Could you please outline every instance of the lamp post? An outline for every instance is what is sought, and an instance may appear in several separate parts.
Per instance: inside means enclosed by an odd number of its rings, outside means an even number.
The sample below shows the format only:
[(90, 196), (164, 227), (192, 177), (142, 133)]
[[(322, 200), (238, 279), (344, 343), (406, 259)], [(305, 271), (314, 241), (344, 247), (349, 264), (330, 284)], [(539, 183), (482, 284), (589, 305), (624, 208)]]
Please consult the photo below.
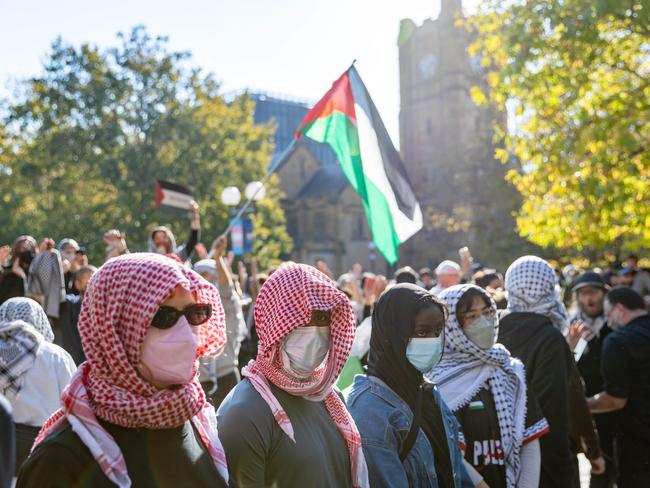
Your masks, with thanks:
[(230, 186), (223, 189), (221, 193), (221, 199), (222, 203), (228, 207), (236, 207), (241, 200), (241, 196), (240, 192), (238, 188), (234, 186)]
[[(245, 235), (246, 231), (244, 223), (239, 220), (246, 212), (254, 212), (254, 207), (252, 210), (248, 210), (251, 204), (259, 201), (264, 198), (265, 194), (264, 184), (259, 181), (254, 181), (247, 184), (244, 191), (247, 201), (237, 212), (234, 208), (241, 202), (241, 192), (236, 186), (229, 186), (223, 189), (221, 193), (221, 200), (223, 204), (229, 208), (229, 225), (223, 234), (227, 234), (232, 231), (234, 226), (239, 226), (237, 236), (232, 235), (233, 248), (241, 249), (241, 253), (245, 252)], [(253, 232), (251, 227), (248, 232)], [(237, 248), (235, 245), (235, 240), (237, 243)]]

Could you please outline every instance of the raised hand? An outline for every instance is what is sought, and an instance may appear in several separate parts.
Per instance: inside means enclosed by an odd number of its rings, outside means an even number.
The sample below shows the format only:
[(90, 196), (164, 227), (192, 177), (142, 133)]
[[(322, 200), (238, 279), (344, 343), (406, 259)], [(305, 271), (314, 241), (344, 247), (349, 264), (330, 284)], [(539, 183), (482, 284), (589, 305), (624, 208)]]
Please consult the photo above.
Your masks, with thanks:
[(578, 320), (574, 320), (569, 327), (566, 338), (570, 349), (573, 353), (577, 345), (585, 330), (586, 325), (582, 321)]

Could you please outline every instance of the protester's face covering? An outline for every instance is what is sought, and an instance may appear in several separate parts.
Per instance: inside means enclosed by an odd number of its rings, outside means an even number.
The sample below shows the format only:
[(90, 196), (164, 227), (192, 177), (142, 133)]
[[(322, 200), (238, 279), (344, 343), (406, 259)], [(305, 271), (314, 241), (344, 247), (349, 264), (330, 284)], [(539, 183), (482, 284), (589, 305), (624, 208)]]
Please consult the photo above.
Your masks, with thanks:
[(184, 384), (191, 380), (193, 375), (198, 343), (195, 329), (210, 318), (212, 311), (211, 304), (197, 304), (194, 295), (181, 287), (177, 287), (169, 298), (162, 303), (151, 323), (144, 340), (138, 370), (143, 377), (155, 386), (160, 389), (173, 385)]
[(283, 339), (282, 352), (284, 367), (298, 378), (308, 378), (325, 360), (329, 351), (331, 340), (331, 334), (330, 329), (331, 319), (329, 311), (313, 311), (310, 323), (294, 330)]
[(443, 347), (442, 340), (442, 333), (444, 325), (444, 314), (442, 309), (438, 306), (432, 304), (420, 310), (415, 317), (415, 328), (406, 349), (406, 356), (410, 363), (419, 371), (426, 372), (433, 368), (438, 362), (442, 354)]
[(36, 255), (36, 242), (32, 236), (20, 236), (15, 240), (12, 253), (14, 258), (18, 258), (22, 269), (27, 272), (31, 263)]
[(497, 324), (496, 313), (488, 297), (477, 290), (470, 288), (461, 298), (458, 303), (457, 308), (456, 315), (465, 335), (477, 346), (482, 349), (489, 349), (495, 344), (497, 335)]
[(445, 311), (442, 304), (432, 295), (422, 288), (412, 284), (399, 284), (384, 293), (378, 302), (373, 313), (368, 368), (368, 373), (381, 379), (414, 409), (417, 390), (423, 382), (422, 372), (432, 368), (439, 360), (444, 347), (442, 333), (445, 320)]

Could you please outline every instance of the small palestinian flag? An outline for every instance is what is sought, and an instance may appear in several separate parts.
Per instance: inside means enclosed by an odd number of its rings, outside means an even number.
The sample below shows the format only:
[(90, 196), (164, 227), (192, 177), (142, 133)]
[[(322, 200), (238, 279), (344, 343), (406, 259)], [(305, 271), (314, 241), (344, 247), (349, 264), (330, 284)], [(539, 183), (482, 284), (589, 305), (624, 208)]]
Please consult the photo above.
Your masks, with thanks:
[(178, 208), (186, 210), (190, 208), (190, 204), (194, 199), (191, 191), (187, 187), (166, 181), (160, 180), (156, 180), (154, 190), (155, 208), (159, 208), (163, 205), (170, 207)]
[(348, 181), (361, 197), (369, 225), (377, 248), (391, 265), (398, 260), (398, 246), (422, 228), (422, 214), (399, 154), (393, 145), (377, 110), (355, 67), (351, 66), (332, 86), (322, 99), (308, 112), (297, 130), (296, 137), (304, 135), (318, 142), (327, 143), (331, 146)]

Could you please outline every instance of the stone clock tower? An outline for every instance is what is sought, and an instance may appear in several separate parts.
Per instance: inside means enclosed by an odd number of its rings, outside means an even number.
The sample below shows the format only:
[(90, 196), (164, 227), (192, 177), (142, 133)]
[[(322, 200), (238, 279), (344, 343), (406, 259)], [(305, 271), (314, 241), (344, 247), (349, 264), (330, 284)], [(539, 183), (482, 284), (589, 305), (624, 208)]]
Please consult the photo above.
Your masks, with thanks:
[(466, 50), (471, 42), (471, 36), (465, 27), (457, 24), (463, 14), (461, 0), (441, 0), (441, 10), (438, 19), (427, 19), (419, 27), (410, 19), (402, 19), (398, 39), (400, 75), (400, 150), (425, 216), (425, 228), (404, 245), (401, 251), (402, 262), (418, 266), (426, 264), (433, 265), (447, 257), (457, 258), (458, 247), (476, 240), (473, 235), (472, 214), (477, 203), (468, 201), (466, 196), (475, 194), (473, 186), (480, 184), (482, 173), (498, 167), (494, 162), (491, 125), (492, 115), (488, 110), (476, 106), (471, 99), (470, 90), (473, 85), (485, 87), (479, 60), (471, 58)]

